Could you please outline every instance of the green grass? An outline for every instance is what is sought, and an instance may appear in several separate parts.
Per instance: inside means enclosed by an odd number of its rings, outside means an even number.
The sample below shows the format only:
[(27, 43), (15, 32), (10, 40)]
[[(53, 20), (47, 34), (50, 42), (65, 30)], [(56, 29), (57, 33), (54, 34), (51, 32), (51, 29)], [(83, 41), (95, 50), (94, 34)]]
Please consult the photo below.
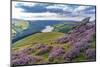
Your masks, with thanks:
[(96, 48), (96, 41), (93, 41), (91, 44), (91, 48)]
[(89, 47), (97, 49), (96, 48), (96, 34), (94, 34), (93, 37), (93, 39), (90, 44), (92, 45)]
[(73, 27), (74, 26), (67, 24), (69, 23), (62, 23), (64, 24), (59, 24), (53, 25), (54, 29), (53, 31), (58, 32), (66, 33), (72, 29)]
[(12, 48), (19, 48), (27, 46), (31, 46), (31, 44), (36, 43), (50, 44), (52, 43), (50, 42), (52, 42), (56, 39), (63, 36), (64, 34), (65, 33), (53, 32), (48, 32), (46, 33), (37, 33), (29, 36), (16, 42), (13, 44), (12, 43)]
[(85, 57), (84, 53), (80, 53), (80, 55), (73, 59), (75, 60), (72, 61), (78, 62), (82, 61), (86, 61), (86, 57)]

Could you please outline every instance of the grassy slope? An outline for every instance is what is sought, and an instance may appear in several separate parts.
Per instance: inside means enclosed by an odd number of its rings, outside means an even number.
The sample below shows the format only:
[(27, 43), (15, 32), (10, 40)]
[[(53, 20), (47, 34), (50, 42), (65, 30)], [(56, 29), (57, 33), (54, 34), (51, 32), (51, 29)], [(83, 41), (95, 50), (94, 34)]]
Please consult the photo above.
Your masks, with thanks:
[(71, 30), (73, 26), (66, 23), (62, 23), (64, 24), (59, 24), (53, 25), (54, 29), (53, 31), (57, 32), (61, 32), (66, 33)]
[(33, 43), (38, 43), (49, 44), (55, 40), (56, 39), (63, 36), (64, 34), (65, 33), (53, 32), (48, 32), (46, 33), (39, 33), (31, 35), (23, 39), (18, 41), (13, 44), (12, 43), (12, 48), (19, 48), (24, 47), (22, 48), (29, 46)]

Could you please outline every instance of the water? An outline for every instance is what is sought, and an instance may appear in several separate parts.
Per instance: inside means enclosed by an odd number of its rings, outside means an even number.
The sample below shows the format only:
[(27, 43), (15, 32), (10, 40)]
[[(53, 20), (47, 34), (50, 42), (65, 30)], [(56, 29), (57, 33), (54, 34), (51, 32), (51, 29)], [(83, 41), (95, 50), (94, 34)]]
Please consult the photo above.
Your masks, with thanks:
[[(16, 41), (21, 39), (32, 34), (34, 34), (40, 32), (44, 29), (45, 29), (46, 25), (47, 27), (48, 25), (50, 30), (48, 31), (51, 31), (50, 27), (51, 28), (50, 26), (61, 23), (69, 22), (69, 21), (65, 21), (53, 20), (40, 20), (36, 21), (27, 21), (29, 22), (29, 26), (28, 29), (25, 30), (19, 33), (17, 33), (15, 37), (14, 36), (12, 41), (13, 43), (16, 42)], [(70, 22), (74, 22), (72, 21), (71, 21)], [(46, 30), (47, 30), (47, 29), (46, 28)]]
[(41, 32), (53, 32), (51, 31), (55, 28), (51, 26), (46, 26), (45, 29), (41, 30)]

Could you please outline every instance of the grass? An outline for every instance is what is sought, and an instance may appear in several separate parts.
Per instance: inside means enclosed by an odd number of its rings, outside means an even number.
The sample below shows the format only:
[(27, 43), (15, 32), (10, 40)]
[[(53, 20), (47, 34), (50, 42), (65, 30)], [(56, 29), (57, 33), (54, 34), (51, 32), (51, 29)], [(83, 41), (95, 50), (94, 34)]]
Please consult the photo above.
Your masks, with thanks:
[(96, 36), (94, 34), (93, 39), (91, 43), (91, 48), (96, 48)]
[(51, 44), (51, 42), (52, 42), (56, 39), (63, 36), (64, 34), (65, 33), (53, 32), (48, 32), (46, 33), (39, 33), (31, 35), (25, 38), (18, 41), (13, 44), (12, 43), (12, 48), (19, 48), (33, 45), (35, 43), (40, 43), (47, 44)]
[(93, 41), (91, 44), (91, 48), (96, 48), (96, 41)]
[(80, 53), (80, 55), (73, 59), (75, 60), (72, 61), (78, 62), (82, 61), (86, 61), (86, 57), (85, 57), (84, 53)]
[(64, 24), (59, 24), (53, 25), (54, 29), (53, 31), (57, 32), (68, 33), (68, 31), (72, 29), (73, 27), (74, 26), (67, 24), (69, 23), (62, 23)]

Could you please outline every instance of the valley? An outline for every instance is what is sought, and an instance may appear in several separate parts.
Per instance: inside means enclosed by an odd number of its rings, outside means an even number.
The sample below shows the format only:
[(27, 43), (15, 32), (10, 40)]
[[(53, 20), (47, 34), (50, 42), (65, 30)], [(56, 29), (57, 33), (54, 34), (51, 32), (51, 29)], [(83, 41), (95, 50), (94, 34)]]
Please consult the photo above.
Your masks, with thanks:
[[(67, 25), (69, 24), (64, 22), (62, 23), (55, 23), (55, 24), (51, 22), (49, 25), (53, 26), (54, 28), (55, 29), (50, 32), (40, 32), (33, 34), (32, 34), (17, 41), (12, 44), (12, 59), (11, 57), (13, 65), (19, 65), (36, 64), (44, 64), (59, 63), (63, 63), (68, 62), (66, 63), (72, 62), (91, 61), (95, 61), (96, 59), (96, 38), (95, 34), (96, 36), (95, 29), (95, 24), (93, 24), (90, 22), (89, 21), (90, 18), (86, 18), (79, 23), (72, 25), (73, 24), (69, 25)], [(41, 26), (37, 26), (41, 29), (43, 27)], [(39, 30), (37, 29), (31, 28), (30, 30), (34, 29)], [(42, 23), (39, 25), (43, 25)], [(29, 32), (28, 30), (27, 34)], [(46, 25), (47, 27), (47, 24)]]

